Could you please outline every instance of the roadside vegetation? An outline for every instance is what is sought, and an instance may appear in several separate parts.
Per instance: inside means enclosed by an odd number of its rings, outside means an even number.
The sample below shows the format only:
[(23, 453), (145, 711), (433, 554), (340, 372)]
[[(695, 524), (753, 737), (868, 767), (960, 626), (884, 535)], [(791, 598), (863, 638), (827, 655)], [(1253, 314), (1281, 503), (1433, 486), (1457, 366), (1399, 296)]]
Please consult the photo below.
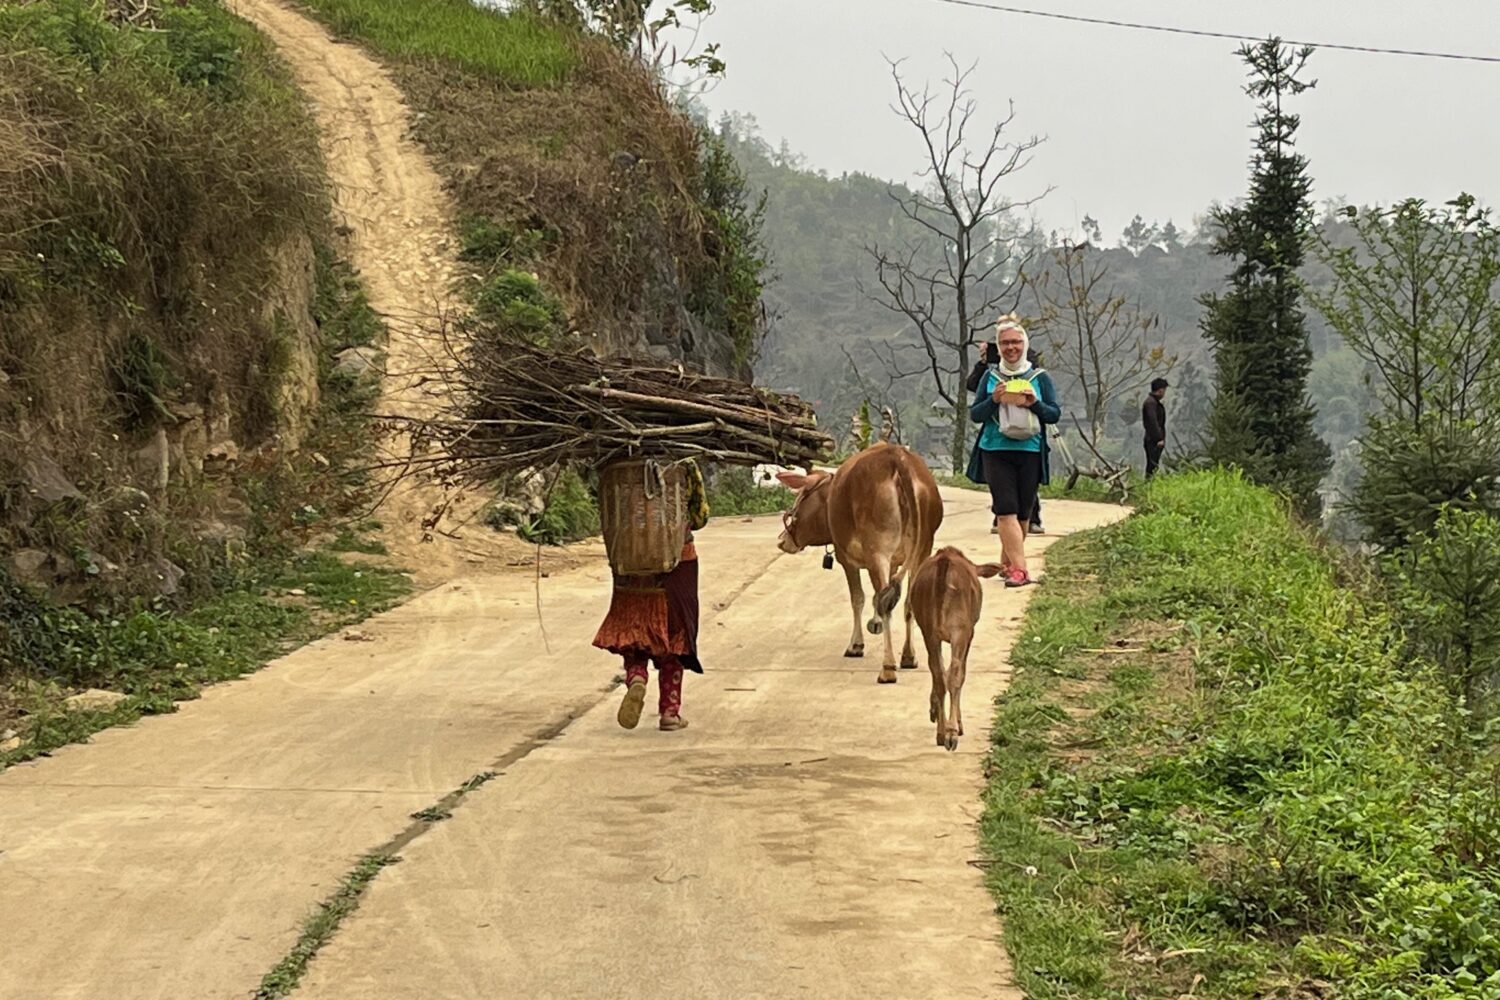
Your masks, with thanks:
[(1375, 580), (1323, 548), (1296, 524), (1285, 503), (1227, 471), (1160, 478), (1147, 487), (1129, 521), (1056, 544), (1014, 655), (1017, 680), (1001, 701), (990, 759), (983, 829), (989, 872), (1019, 981), (1032, 997), (1494, 997), (1500, 990), (1500, 762), (1493, 731), (1458, 699), (1439, 666), (1411, 654), (1406, 619), (1391, 610)]
[[(465, 279), (461, 290), (473, 306), (475, 321), (490, 335), (513, 336), (550, 346), (647, 353), (662, 348), (711, 371), (748, 375), (766, 330), (761, 298), (769, 264), (762, 233), (763, 208), (723, 138), (687, 113), (676, 101), (656, 58), (634, 47), (639, 34), (651, 31), (644, 5), (541, 0), (504, 11), (460, 0), (415, 4), (402, 0), (302, 0), (339, 35), (363, 43), (390, 62), (395, 79), (418, 114), (415, 132), (447, 180), (457, 206)], [(707, 6), (696, 0), (663, 5), (688, 11)]]
[(249, 672), (301, 642), (389, 605), (407, 588), (399, 572), (350, 555), (379, 548), (356, 518), (366, 485), (348, 470), (370, 437), (364, 417), (376, 386), (338, 362), (341, 352), (377, 349), (384, 330), (337, 249), (316, 135), (299, 94), (261, 36), (212, 0), (154, 6), (135, 24), (115, 5), (85, 0), (36, 0), (0, 8), (0, 514), (0, 768), (196, 695), (201, 686)]

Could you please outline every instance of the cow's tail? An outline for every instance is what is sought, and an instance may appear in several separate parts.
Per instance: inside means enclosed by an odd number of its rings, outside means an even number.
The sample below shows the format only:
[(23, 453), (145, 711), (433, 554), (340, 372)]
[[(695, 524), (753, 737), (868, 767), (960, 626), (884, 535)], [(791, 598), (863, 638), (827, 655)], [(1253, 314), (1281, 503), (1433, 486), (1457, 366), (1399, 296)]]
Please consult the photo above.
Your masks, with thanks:
[(874, 610), (882, 618), (891, 615), (901, 598), (903, 577), (909, 568), (915, 576), (915, 568), (911, 565), (917, 554), (917, 539), (921, 537), (922, 526), (917, 523), (920, 510), (916, 498), (915, 487), (910, 470), (904, 461), (898, 461), (896, 469), (896, 486), (898, 506), (902, 528), (901, 543), (905, 548), (900, 568), (893, 570), (889, 583), (874, 596)]

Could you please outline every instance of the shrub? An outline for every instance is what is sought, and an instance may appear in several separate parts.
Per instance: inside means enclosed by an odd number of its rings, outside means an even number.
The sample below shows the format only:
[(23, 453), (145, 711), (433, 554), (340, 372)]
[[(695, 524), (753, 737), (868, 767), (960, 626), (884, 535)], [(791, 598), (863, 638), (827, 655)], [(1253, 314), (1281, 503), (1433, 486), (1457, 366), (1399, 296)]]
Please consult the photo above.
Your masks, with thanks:
[(576, 471), (570, 469), (561, 473), (549, 489), (541, 512), (535, 516), (519, 518), (516, 523), (517, 535), (524, 540), (538, 544), (559, 545), (588, 538), (598, 534), (601, 527), (597, 499), (585, 481)]
[(475, 314), (489, 325), (494, 333), (504, 337), (520, 339), (539, 346), (550, 346), (565, 330), (565, 318), (561, 302), (545, 291), (535, 275), (513, 269), (507, 269), (493, 276), (482, 285), (474, 304)]
[(1444, 505), (1500, 516), (1500, 427), (1494, 422), (1428, 422), (1417, 428), (1400, 421), (1374, 420), (1361, 442), (1363, 475), (1348, 507), (1365, 527), (1367, 540), (1381, 549), (1394, 551), (1431, 532)]
[(745, 516), (775, 513), (791, 509), (796, 494), (782, 486), (764, 487), (756, 485), (751, 468), (734, 467), (721, 470), (711, 480), (708, 490), (708, 499), (711, 516)]
[(1410, 547), (1385, 561), (1414, 653), (1441, 666), (1456, 690), (1478, 703), (1500, 674), (1500, 520), (1486, 512), (1443, 506), (1430, 533), (1417, 538)]

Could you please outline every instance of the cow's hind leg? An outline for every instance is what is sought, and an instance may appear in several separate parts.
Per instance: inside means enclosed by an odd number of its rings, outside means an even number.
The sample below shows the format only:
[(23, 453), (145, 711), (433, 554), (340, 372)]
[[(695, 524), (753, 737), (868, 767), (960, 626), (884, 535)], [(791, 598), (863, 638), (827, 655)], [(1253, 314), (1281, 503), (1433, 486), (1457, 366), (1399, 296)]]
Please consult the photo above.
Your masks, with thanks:
[(946, 679), (946, 683), (949, 699), (949, 714), (946, 732), (946, 747), (951, 751), (956, 750), (963, 731), (961, 712), (961, 693), (966, 677), (966, 663), (973, 637), (972, 629), (965, 634), (959, 635), (953, 643)]
[(942, 659), (941, 640), (928, 635), (924, 630), (924, 639), (932, 681), (930, 696), (930, 721), (936, 724), (936, 742), (938, 746), (945, 746), (945, 703), (946, 684)]
[(884, 684), (896, 683), (896, 662), (890, 626), (890, 616), (896, 602), (899, 598), (899, 583), (891, 583), (889, 562), (885, 560), (876, 560), (869, 569), (872, 586), (875, 593), (873, 612), (875, 616), (866, 625), (870, 633), (882, 636), (884, 641), (884, 653), (878, 682)]
[(844, 656), (848, 658), (861, 658), (864, 654), (865, 646), (861, 621), (864, 609), (865, 597), (858, 569), (844, 566), (853, 616), (853, 626), (851, 639)]

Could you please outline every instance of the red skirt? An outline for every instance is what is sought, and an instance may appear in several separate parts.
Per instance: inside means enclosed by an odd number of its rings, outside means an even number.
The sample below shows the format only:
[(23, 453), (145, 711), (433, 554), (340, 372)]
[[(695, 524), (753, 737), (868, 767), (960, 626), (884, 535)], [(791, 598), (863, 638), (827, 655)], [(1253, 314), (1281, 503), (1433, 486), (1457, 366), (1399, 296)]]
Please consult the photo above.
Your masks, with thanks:
[(694, 547), (690, 542), (684, 549), (682, 561), (670, 573), (647, 576), (615, 576), (610, 608), (593, 641), (595, 647), (620, 655), (630, 652), (644, 653), (658, 658), (668, 655), (676, 657), (684, 667), (698, 673), (703, 672), (697, 653), (699, 607), (698, 592), (698, 564)]

